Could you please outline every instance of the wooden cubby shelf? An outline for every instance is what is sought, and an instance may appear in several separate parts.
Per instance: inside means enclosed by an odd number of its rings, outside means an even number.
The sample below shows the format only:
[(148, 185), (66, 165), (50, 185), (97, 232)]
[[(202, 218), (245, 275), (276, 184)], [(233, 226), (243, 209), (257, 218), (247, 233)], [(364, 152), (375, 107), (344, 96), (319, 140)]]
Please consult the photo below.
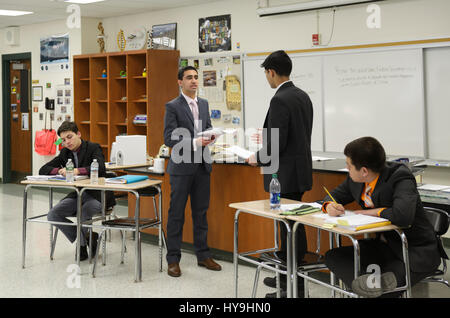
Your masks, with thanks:
[[(167, 102), (178, 96), (179, 92), (177, 77), (179, 58), (179, 51), (171, 50), (138, 50), (134, 51), (115, 52), (85, 55), (77, 55), (73, 57), (74, 81), (74, 119), (82, 134), (82, 138), (100, 144), (106, 159), (109, 159), (112, 141), (113, 143), (117, 135), (122, 134), (132, 135), (137, 134), (147, 136), (147, 151), (150, 156), (156, 156), (163, 141), (163, 128), (165, 106)], [(139, 114), (146, 114), (148, 119), (147, 124), (133, 124), (133, 118)], [(123, 70), (127, 73), (126, 77), (118, 76)], [(147, 76), (142, 76), (143, 69), (147, 69)], [(106, 70), (107, 77), (100, 76)], [(152, 95), (151, 101), (147, 98)], [(124, 96), (127, 100), (121, 100)]]

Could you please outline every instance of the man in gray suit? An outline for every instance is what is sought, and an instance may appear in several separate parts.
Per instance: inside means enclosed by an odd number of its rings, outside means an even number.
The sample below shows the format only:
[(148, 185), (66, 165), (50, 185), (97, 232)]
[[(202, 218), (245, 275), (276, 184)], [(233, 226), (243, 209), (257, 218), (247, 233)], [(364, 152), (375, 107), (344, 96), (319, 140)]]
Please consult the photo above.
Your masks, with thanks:
[(211, 160), (208, 145), (215, 140), (215, 136), (207, 137), (199, 136), (198, 133), (212, 128), (207, 100), (195, 96), (198, 86), (198, 72), (193, 66), (187, 66), (178, 72), (178, 82), (181, 89), (180, 96), (167, 103), (164, 121), (164, 141), (166, 145), (172, 148), (171, 157), (168, 164), (167, 171), (170, 175), (171, 195), (167, 227), (167, 250), (168, 274), (173, 277), (179, 277), (181, 273), (179, 264), (181, 257), (181, 245), (186, 203), (189, 195), (190, 197), (193, 223), (194, 241), (194, 246), (198, 264), (211, 270), (220, 271), (222, 267), (211, 258), (207, 242), (207, 236), (208, 226), (206, 213), (209, 208)]

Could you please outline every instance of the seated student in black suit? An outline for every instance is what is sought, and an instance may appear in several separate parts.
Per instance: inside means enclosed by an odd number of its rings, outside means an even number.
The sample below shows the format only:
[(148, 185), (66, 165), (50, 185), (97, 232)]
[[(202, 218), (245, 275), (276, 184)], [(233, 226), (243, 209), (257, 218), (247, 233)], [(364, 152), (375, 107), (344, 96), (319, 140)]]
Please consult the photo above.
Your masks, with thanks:
[[(362, 208), (355, 213), (381, 217), (389, 220), (392, 224), (402, 228), (407, 238), (411, 276), (411, 286), (418, 282), (436, 269), (440, 263), (440, 254), (437, 241), (432, 226), (426, 217), (420, 197), (416, 187), (416, 181), (409, 168), (400, 163), (386, 162), (385, 152), (381, 144), (374, 137), (362, 137), (347, 144), (344, 151), (349, 175), (345, 181), (330, 193), (338, 204), (332, 202), (329, 196), (324, 197), (323, 211), (333, 216), (344, 214), (344, 205), (356, 201)], [(365, 239), (359, 241), (360, 246), (361, 276), (354, 280), (353, 246), (342, 247), (333, 249), (327, 252), (325, 256), (325, 263), (332, 272), (357, 294), (366, 297), (378, 297), (386, 292), (405, 285), (405, 270), (400, 237), (394, 230), (379, 235), (374, 239)], [(366, 269), (371, 263), (379, 266), (381, 275), (379, 280), (373, 280), (372, 269), (367, 274)]]
[[(74, 176), (79, 175), (86, 175), (90, 176), (90, 166), (95, 158), (99, 165), (99, 177), (106, 177), (106, 171), (103, 153), (99, 144), (83, 140), (75, 122), (64, 121), (58, 129), (57, 134), (62, 140), (64, 147), (56, 157), (40, 168), (39, 175), (54, 175), (58, 174), (66, 176), (66, 164), (70, 158), (74, 164)], [(71, 192), (49, 211), (47, 218), (50, 221), (54, 221), (68, 223), (73, 223), (66, 218), (76, 216), (77, 206), (77, 199), (76, 192)], [(92, 219), (92, 216), (101, 212), (101, 196), (100, 191), (87, 190), (82, 197), (82, 207), (81, 222)], [(76, 242), (76, 226), (54, 225), (63, 232), (70, 242)], [(82, 228), (80, 256), (80, 262), (88, 258), (86, 245), (88, 241), (87, 228)], [(115, 200), (112, 191), (106, 191), (106, 208), (115, 205)], [(93, 245), (92, 250), (95, 254), (98, 234), (93, 231)]]

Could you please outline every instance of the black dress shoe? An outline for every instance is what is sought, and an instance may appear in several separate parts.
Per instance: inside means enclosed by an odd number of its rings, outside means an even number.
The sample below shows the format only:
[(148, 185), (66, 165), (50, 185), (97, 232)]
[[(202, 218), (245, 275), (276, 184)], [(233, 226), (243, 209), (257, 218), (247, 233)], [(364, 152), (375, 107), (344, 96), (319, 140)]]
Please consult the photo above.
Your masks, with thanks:
[[(263, 281), (264, 284), (269, 287), (276, 288), (276, 277), (265, 277)], [(286, 290), (286, 276), (284, 275), (280, 275), (280, 288), (284, 290)]]
[[(269, 287), (276, 288), (276, 277), (265, 277), (263, 281), (264, 284)], [(286, 275), (281, 274), (280, 277), (280, 287), (282, 290), (286, 290)], [(297, 279), (297, 283), (298, 289), (303, 289), (304, 287), (304, 280), (302, 277), (298, 277)]]
[[(92, 253), (91, 258), (95, 257), (97, 249), (98, 241), (98, 237), (99, 237), (98, 233), (94, 232), (92, 232)], [(88, 247), (89, 245), (89, 235), (87, 235), (86, 240)]]
[(88, 259), (88, 255), (87, 248), (86, 246), (80, 246), (80, 261), (84, 261), (84, 260)]

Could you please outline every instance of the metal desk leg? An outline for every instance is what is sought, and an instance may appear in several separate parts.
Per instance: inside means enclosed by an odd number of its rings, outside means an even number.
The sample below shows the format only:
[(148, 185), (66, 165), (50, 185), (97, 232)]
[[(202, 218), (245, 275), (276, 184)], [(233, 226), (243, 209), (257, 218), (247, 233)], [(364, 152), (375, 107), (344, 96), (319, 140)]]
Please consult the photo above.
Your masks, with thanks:
[(235, 298), (239, 297), (238, 296), (238, 225), (240, 210), (237, 210), (235, 214), (234, 225), (234, 244), (233, 257), (234, 269), (235, 289)]
[(159, 267), (159, 271), (162, 272), (162, 261), (163, 257), (162, 246), (162, 229), (163, 225), (162, 214), (162, 192), (160, 186), (157, 186), (156, 188), (158, 192), (158, 215), (160, 223), (158, 228), (158, 232), (159, 256), (159, 261), (160, 259)]
[(287, 298), (292, 298), (292, 273), (293, 271), (291, 267), (292, 267), (292, 232), (291, 230), (288, 222), (284, 220), (282, 220), (282, 221), (286, 227), (287, 235), (287, 248), (286, 255), (287, 253), (286, 265), (286, 269), (287, 291)]
[[(296, 231), (300, 223), (296, 222), (293, 227), (292, 242), (292, 254), (293, 260), (292, 264), (293, 274), (293, 278), (292, 282), (293, 288), (293, 298), (298, 298), (298, 286), (297, 265), (297, 257), (296, 236)], [(305, 279), (305, 283), (306, 285), (306, 281)]]
[(360, 276), (360, 250), (358, 240), (352, 237), (353, 236), (347, 236), (351, 239), (354, 249), (354, 277), (355, 279)]
[[(54, 241), (53, 238), (53, 226), (51, 223), (49, 227), (50, 246), (50, 259), (53, 260)], [(53, 205), (53, 191), (51, 187), (49, 190), (49, 211), (52, 209)]]
[(77, 243), (76, 258), (77, 264), (79, 267), (80, 263), (80, 247), (81, 241), (80, 243), (81, 235), (81, 220), (82, 206), (82, 202), (81, 198), (83, 193), (85, 189), (83, 188), (80, 192), (78, 189), (74, 189), (78, 192), (77, 201)]
[[(103, 221), (106, 217), (106, 202), (105, 195), (106, 191), (105, 190), (101, 190), (101, 197), (102, 215), (102, 216)], [(106, 230), (104, 239), (102, 242), (102, 256), (103, 266), (107, 265), (106, 264), (106, 240), (108, 233)]]
[(410, 269), (409, 260), (408, 245), (406, 236), (403, 231), (397, 229), (396, 231), (400, 237), (402, 241), (402, 249), (404, 262), (405, 266), (406, 284), (406, 296), (407, 298), (411, 298), (411, 290)]
[(23, 218), (22, 241), (23, 239), (22, 246), (22, 267), (24, 270), (25, 266), (25, 262), (26, 244), (26, 233), (27, 213), (27, 193), (29, 186), (26, 186), (24, 190), (23, 201)]
[[(333, 249), (334, 244), (333, 243), (333, 233), (331, 232), (329, 232), (329, 248), (330, 250)], [(335, 275), (331, 270), (330, 273), (330, 285), (335, 286), (336, 281), (335, 276)], [(334, 298), (336, 297), (336, 293), (334, 289), (332, 289), (331, 292), (331, 297)]]
[(137, 282), (141, 281), (141, 261), (140, 238), (139, 223), (140, 201), (140, 197), (138, 193), (134, 191), (131, 192), (135, 194), (136, 199), (135, 212), (135, 220), (136, 224), (135, 229), (135, 253), (136, 257), (135, 266), (135, 282)]

